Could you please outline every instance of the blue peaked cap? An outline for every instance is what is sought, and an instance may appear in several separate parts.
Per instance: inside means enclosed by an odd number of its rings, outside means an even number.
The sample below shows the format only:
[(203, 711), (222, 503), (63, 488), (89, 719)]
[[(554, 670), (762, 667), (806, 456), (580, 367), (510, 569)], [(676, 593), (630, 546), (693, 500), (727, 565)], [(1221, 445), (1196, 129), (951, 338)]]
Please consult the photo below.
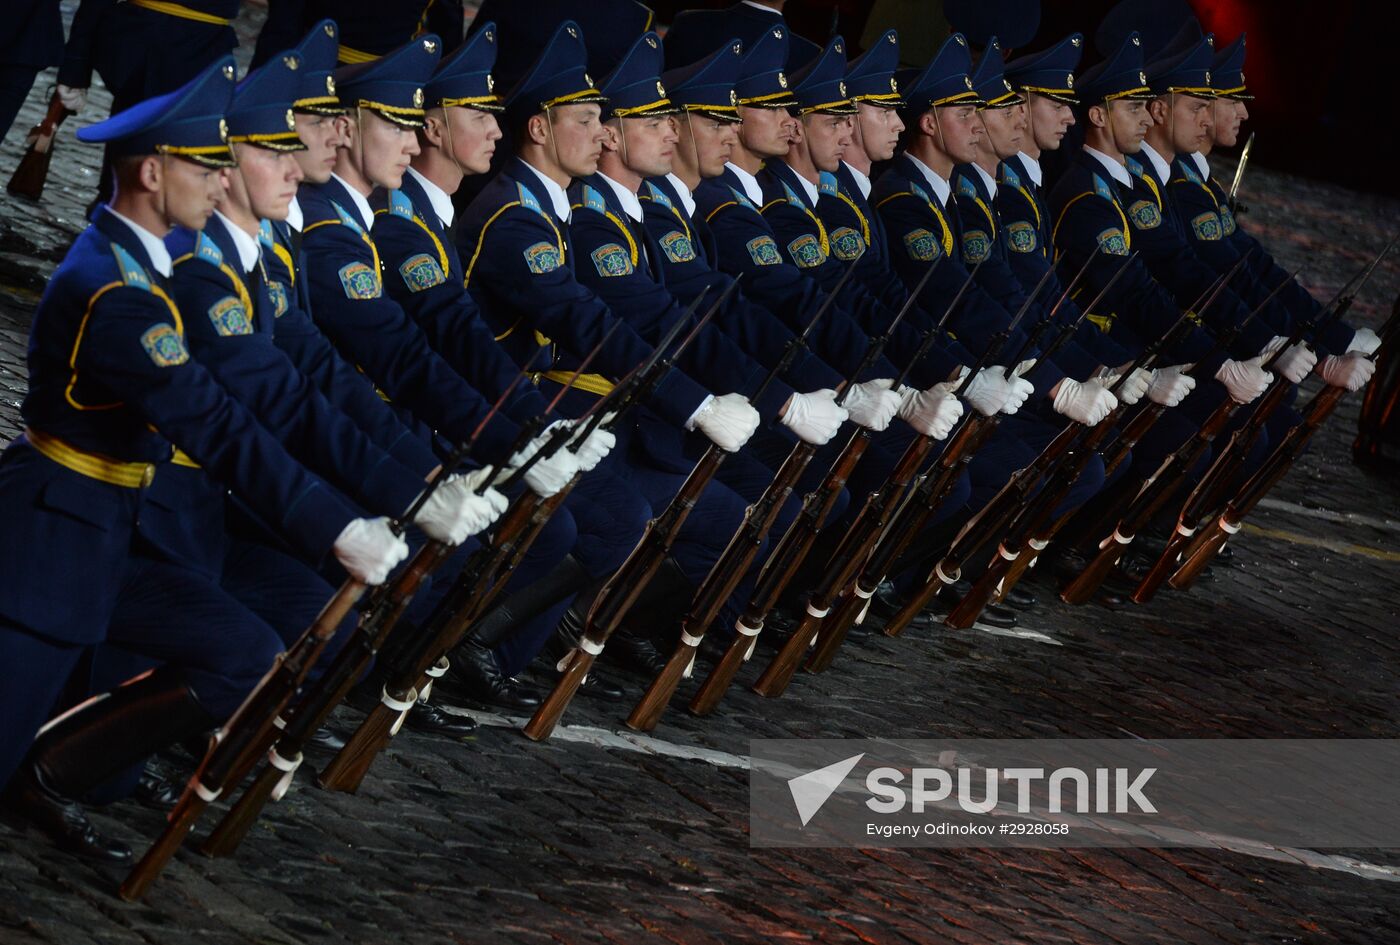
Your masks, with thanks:
[(78, 130), (76, 138), (87, 143), (106, 144), (112, 157), (154, 154), (173, 154), (210, 167), (231, 167), (235, 164), (227, 142), (226, 113), (234, 90), (235, 68), (232, 56), (224, 56), (212, 63), (189, 82), (175, 91), (141, 102), (105, 120)]
[(499, 49), (497, 28), (494, 23), (486, 23), (478, 28), (449, 56), (440, 63), (424, 85), (424, 108), (447, 107), (467, 107), (483, 111), (498, 112), (504, 108), (495, 92), (495, 83), (492, 73)]

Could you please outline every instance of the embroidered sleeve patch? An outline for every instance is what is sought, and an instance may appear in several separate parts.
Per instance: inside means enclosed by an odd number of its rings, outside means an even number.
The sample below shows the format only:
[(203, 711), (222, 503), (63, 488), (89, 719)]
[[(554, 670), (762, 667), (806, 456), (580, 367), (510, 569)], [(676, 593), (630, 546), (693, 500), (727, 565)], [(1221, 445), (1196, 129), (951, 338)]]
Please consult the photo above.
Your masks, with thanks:
[(787, 246), (788, 252), (795, 264), (802, 268), (813, 268), (821, 265), (827, 260), (820, 244), (816, 238), (808, 234), (804, 234), (791, 241)]
[(370, 266), (362, 262), (353, 262), (341, 268), (338, 274), (347, 297), (354, 300), (366, 300), (380, 297), (382, 289), (377, 274)]
[(413, 292), (421, 292), (446, 282), (446, 276), (437, 259), (427, 254), (416, 254), (399, 266), (399, 272), (409, 290)]
[(1033, 225), (1025, 221), (1016, 221), (1007, 225), (1006, 230), (1008, 245), (1012, 251), (1020, 253), (1031, 253), (1037, 249), (1037, 231)]
[(154, 363), (159, 367), (171, 367), (183, 364), (189, 360), (189, 355), (183, 338), (172, 325), (165, 323), (157, 323), (146, 330), (141, 337), (141, 343)]
[(831, 232), (829, 238), (832, 254), (842, 261), (848, 262), (859, 258), (864, 252), (866, 248), (864, 240), (860, 234), (850, 227), (839, 227)]
[(547, 242), (539, 242), (524, 249), (523, 254), (530, 272), (537, 274), (547, 273), (560, 267), (561, 261), (559, 249), (555, 244)]
[(693, 245), (688, 237), (680, 231), (672, 231), (660, 238), (659, 242), (665, 256), (673, 263), (683, 263), (693, 261), (696, 257)]
[(915, 229), (903, 235), (903, 242), (909, 254), (913, 259), (921, 261), (931, 261), (939, 257), (943, 248), (931, 232), (925, 229)]
[(754, 263), (761, 266), (781, 264), (782, 260), (775, 242), (771, 237), (764, 235), (748, 242), (745, 247)]
[(628, 253), (621, 245), (614, 243), (607, 243), (590, 252), (590, 257), (599, 275), (603, 277), (618, 277), (630, 275), (634, 270)]
[(1141, 200), (1134, 203), (1128, 208), (1127, 215), (1135, 227), (1142, 230), (1153, 229), (1161, 223), (1160, 211), (1154, 202), (1146, 200)]
[(208, 311), (209, 318), (218, 335), (222, 337), (249, 335), (253, 334), (253, 328), (244, 305), (236, 297), (226, 297), (214, 304)]
[(279, 318), (288, 311), (289, 304), (287, 290), (283, 283), (276, 281), (268, 281), (267, 287), (273, 303), (274, 317)]
[(1203, 241), (1216, 241), (1222, 239), (1222, 228), (1219, 216), (1214, 211), (1208, 211), (1192, 218), (1191, 225), (1196, 238)]
[(985, 261), (991, 254), (991, 242), (986, 232), (979, 230), (971, 230), (964, 233), (963, 238), (963, 253), (965, 262), (973, 265)]
[(1221, 203), (1219, 213), (1222, 226), (1223, 235), (1227, 237), (1232, 235), (1236, 232), (1237, 226), (1235, 218), (1231, 209), (1225, 203)]
[(1115, 228), (1103, 231), (1095, 238), (1098, 244), (1106, 254), (1115, 255), (1128, 255), (1127, 242), (1124, 233), (1120, 230)]

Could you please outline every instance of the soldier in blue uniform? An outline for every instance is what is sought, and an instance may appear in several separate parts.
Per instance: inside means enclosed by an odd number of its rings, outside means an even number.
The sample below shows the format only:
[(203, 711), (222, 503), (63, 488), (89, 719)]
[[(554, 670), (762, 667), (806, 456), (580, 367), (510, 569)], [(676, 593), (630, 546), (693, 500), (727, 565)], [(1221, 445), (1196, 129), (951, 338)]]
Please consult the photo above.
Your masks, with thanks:
[[(186, 0), (180, 3), (151, 0), (82, 0), (73, 18), (58, 75), (58, 92), (69, 109), (81, 112), (94, 70), (112, 94), (112, 114), (118, 113), (142, 101), (183, 86), (210, 63), (235, 49), (238, 42), (231, 25), (240, 7), (239, 0)], [(98, 202), (109, 199), (112, 189), (110, 156), (105, 155), (98, 183)]]
[[(603, 97), (585, 70), (586, 53), (581, 28), (568, 21), (557, 30), (539, 59), (506, 99), (506, 120), (517, 145), (516, 156), (469, 205), (457, 232), (468, 288), (511, 355), (521, 362), (543, 343), (552, 346), (540, 387), (552, 391), (619, 319), (576, 273), (594, 261), (580, 255), (567, 225), (572, 213), (566, 191), (572, 180), (595, 173), (605, 134), (599, 116)], [(674, 494), (694, 463), (687, 452), (685, 430), (697, 430), (729, 452), (738, 451), (758, 427), (758, 414), (741, 393), (713, 394), (674, 366), (656, 387), (640, 416), (625, 418), (617, 432), (618, 445), (603, 466), (628, 483), (659, 513)], [(737, 525), (746, 502), (720, 483), (712, 483), (680, 532), (673, 550), (674, 562), (648, 589), (673, 608), (675, 595), (702, 579)], [(576, 415), (647, 355), (652, 347), (626, 323), (613, 330), (586, 374), (565, 397), (560, 409)]]
[(786, 33), (788, 29), (782, 10), (785, 0), (741, 0), (722, 10), (685, 9), (676, 15), (666, 34), (665, 49), (665, 70), (669, 72), (692, 64), (707, 57), (731, 40), (738, 40), (745, 50), (751, 49), (761, 36), (778, 27)]
[(62, 21), (57, 0), (19, 0), (7, 13), (7, 28), (5, 37), (0, 40), (0, 141), (4, 138), (28, 96), (36, 75), (42, 70), (61, 62), (64, 41)]
[[(492, 72), (499, 35), (492, 24), (484, 24), (451, 56), (443, 61), (424, 86), (425, 124), (419, 135), (420, 148), (397, 190), (376, 191), (373, 235), (387, 271), (386, 291), (422, 330), (433, 349), (475, 388), (494, 401), (511, 384), (519, 370), (496, 341), (460, 278), (464, 268), (448, 229), (456, 216), (451, 197), (466, 176), (484, 173), (501, 134), (495, 116), (501, 109)], [(645, 504), (620, 482), (600, 470), (580, 479), (566, 501), (562, 517), (577, 528), (572, 552), (547, 575), (521, 590), (483, 622), (453, 656), (453, 680), (475, 703), (518, 709), (518, 691), (507, 682), (537, 655), (575, 593), (613, 571), (635, 544), (646, 522)], [(548, 403), (532, 384), (520, 385), (505, 409), (520, 423), (544, 412)], [(601, 428), (578, 456), (590, 458), (586, 472), (612, 447), (613, 435)], [(585, 687), (588, 695), (621, 694), (594, 676)]]
[(446, 51), (454, 50), (459, 44), (464, 28), (461, 0), (403, 0), (387, 3), (376, 0), (269, 0), (267, 18), (259, 34), (253, 60), (254, 68), (295, 44), (298, 38), (320, 21), (332, 17), (340, 28), (342, 42), (337, 51), (340, 64), (357, 64), (373, 61), (417, 38), (430, 34), (440, 38)]
[[(108, 860), (127, 861), (131, 851), (97, 833), (73, 799), (166, 744), (206, 729), (234, 711), (282, 647), (276, 634), (207, 578), (149, 554), (136, 533), (149, 486), (175, 444), (259, 511), (288, 543), (315, 559), (332, 553), (353, 576), (377, 584), (408, 551), (384, 519), (361, 519), (345, 499), (290, 458), (279, 443), (188, 354), (182, 315), (169, 293), (170, 258), (160, 238), (173, 224), (201, 228), (222, 189), (219, 169), (232, 163), (222, 121), (233, 88), (234, 64), (230, 57), (211, 66), (187, 86), (82, 130), (82, 140), (111, 145), (118, 185), (113, 207), (103, 207), (50, 281), (35, 318), (29, 357), (30, 389), (22, 408), (27, 430), (0, 457), (0, 526), (8, 538), (0, 554), (0, 641), (6, 728), (0, 746), (0, 780), (11, 780), (6, 803), (69, 850)], [(15, 769), (85, 647), (106, 640), (141, 652), (166, 664), (101, 699), (78, 706), (46, 728), (17, 774)], [(83, 575), (85, 593), (73, 594), (63, 575)]]

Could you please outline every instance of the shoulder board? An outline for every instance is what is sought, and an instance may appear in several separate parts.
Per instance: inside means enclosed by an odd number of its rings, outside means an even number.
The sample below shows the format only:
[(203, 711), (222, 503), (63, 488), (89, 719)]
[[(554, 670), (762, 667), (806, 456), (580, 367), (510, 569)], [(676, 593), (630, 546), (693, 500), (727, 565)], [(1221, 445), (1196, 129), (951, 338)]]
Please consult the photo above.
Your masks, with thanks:
[(263, 219), (260, 223), (258, 235), (258, 240), (264, 247), (271, 248), (274, 244), (274, 234), (271, 221), (267, 219)]
[(666, 195), (664, 191), (649, 181), (646, 184), (648, 197), (659, 204), (668, 208), (672, 206), (672, 203)]
[(336, 212), (339, 219), (342, 224), (348, 226), (357, 232), (363, 234), (363, 228), (350, 213), (334, 201), (331, 201), (333, 207)]
[(121, 272), (122, 281), (125, 285), (151, 291), (151, 285), (149, 277), (142, 265), (129, 253), (114, 241), (110, 246)]
[(583, 206), (590, 210), (605, 215), (608, 211), (606, 202), (602, 194), (596, 189), (589, 185), (585, 184), (582, 190), (583, 202)]
[(1201, 184), (1202, 180), (1196, 170), (1190, 166), (1187, 161), (1178, 161), (1177, 164), (1186, 180), (1196, 184)]
[(819, 179), (819, 193), (826, 194), (832, 196), (839, 196), (839, 182), (835, 175), (829, 172), (820, 172)]
[(518, 199), (521, 205), (526, 208), (542, 215), (547, 215), (531, 191), (522, 184), (517, 183), (517, 193)]
[(957, 194), (975, 198), (979, 196), (975, 186), (966, 175), (959, 175), (957, 182)]
[(1008, 186), (1014, 188), (1019, 188), (1021, 184), (1019, 176), (1014, 170), (1008, 162), (1001, 165), (1003, 182)]
[(412, 220), (414, 216), (414, 208), (411, 200), (401, 189), (390, 190), (388, 196), (388, 209), (391, 214), (405, 219)]
[(1111, 202), (1114, 201), (1113, 193), (1106, 181), (1100, 176), (1094, 173), (1093, 178), (1094, 190), (1095, 194)]
[(1125, 166), (1132, 175), (1141, 178), (1143, 175), (1144, 169), (1141, 163), (1131, 156), (1125, 156)]
[(743, 191), (737, 188), (729, 187), (730, 190), (738, 204), (750, 209), (754, 209), (752, 202), (747, 197)]
[(911, 181), (909, 185), (911, 192), (917, 197), (927, 202), (932, 203), (931, 199), (928, 193), (921, 188), (917, 183)]
[(782, 184), (786, 200), (789, 204), (801, 208), (805, 208), (805, 204), (789, 186), (784, 181)]
[(222, 253), (216, 244), (205, 233), (200, 232), (196, 240), (194, 251), (194, 256), (216, 267), (220, 267), (224, 261)]

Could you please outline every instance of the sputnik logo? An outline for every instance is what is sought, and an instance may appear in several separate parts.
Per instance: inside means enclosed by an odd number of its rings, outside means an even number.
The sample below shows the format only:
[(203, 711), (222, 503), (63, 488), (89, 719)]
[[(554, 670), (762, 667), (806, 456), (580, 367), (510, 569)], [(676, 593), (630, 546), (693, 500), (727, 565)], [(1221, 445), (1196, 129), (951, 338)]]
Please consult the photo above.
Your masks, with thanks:
[(865, 753), (861, 753), (791, 779), (787, 783), (803, 827), (815, 816), (855, 766), (863, 758)]

